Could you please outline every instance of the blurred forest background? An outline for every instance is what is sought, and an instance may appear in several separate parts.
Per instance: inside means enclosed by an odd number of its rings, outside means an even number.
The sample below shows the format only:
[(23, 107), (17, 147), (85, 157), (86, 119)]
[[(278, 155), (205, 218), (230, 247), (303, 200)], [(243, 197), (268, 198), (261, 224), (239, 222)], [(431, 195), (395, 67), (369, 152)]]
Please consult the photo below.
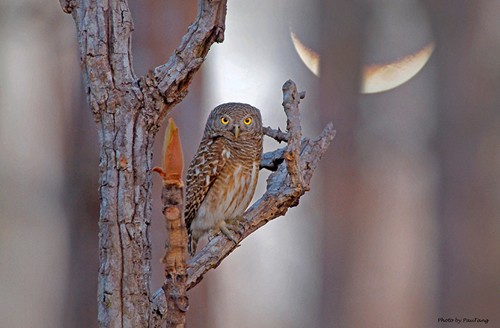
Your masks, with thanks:
[[(265, 125), (285, 127), (281, 104), (281, 85), (291, 77), (307, 95), (301, 106), (305, 133), (314, 137), (331, 120), (338, 133), (312, 183), (312, 189), (286, 217), (273, 221), (244, 241), (240, 247), (190, 293), (189, 327), (354, 327), (439, 327), (438, 317), (489, 319), (489, 327), (500, 326), (500, 89), (500, 2), (495, 0), (323, 0), (229, 0), (225, 43), (213, 46), (186, 99), (170, 113), (179, 126), (187, 165), (199, 142), (208, 111), (221, 102), (246, 101), (262, 109)], [(97, 134), (86, 101), (81, 78), (74, 23), (55, 0), (1, 0), (0, 5), (0, 327), (96, 327), (98, 180)], [(196, 1), (168, 0), (129, 0), (135, 26), (133, 37), (134, 68), (138, 77), (167, 60), (196, 14)], [(417, 50), (434, 39), (437, 48), (425, 68), (409, 82), (391, 91), (370, 95), (359, 94), (359, 74), (363, 64), (390, 61)], [(165, 239), (159, 199), (160, 181), (156, 176), (153, 225), (154, 291), (161, 286), (163, 276), (160, 261)], [(300, 60), (290, 39), (290, 28), (309, 46), (321, 53), (321, 78), (315, 77)], [(155, 163), (159, 163), (162, 135), (157, 136)], [(278, 144), (268, 140), (264, 149), (273, 150)], [(263, 192), (264, 172), (256, 198)]]

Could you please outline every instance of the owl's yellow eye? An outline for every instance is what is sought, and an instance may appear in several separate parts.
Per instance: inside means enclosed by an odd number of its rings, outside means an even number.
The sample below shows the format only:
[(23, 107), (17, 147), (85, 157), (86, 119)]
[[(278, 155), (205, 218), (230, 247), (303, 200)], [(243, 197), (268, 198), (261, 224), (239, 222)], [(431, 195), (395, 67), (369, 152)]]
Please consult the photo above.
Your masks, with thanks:
[(252, 122), (252, 118), (250, 117), (248, 117), (244, 119), (244, 124), (247, 125), (251, 124)]
[(227, 125), (229, 123), (229, 119), (226, 117), (222, 117), (221, 119), (221, 123), (225, 125)]

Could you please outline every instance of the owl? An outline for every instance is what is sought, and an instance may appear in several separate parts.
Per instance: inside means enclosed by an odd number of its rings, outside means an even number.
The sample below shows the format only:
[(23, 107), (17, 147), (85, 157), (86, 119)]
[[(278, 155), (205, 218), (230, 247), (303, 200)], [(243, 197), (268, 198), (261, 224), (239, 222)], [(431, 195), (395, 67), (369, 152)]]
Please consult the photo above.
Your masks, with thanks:
[(206, 234), (213, 235), (221, 231), (230, 239), (236, 242), (228, 227), (235, 224), (247, 208), (253, 196), (258, 178), (260, 161), (262, 154), (263, 131), (261, 114), (259, 110), (251, 105), (240, 103), (227, 103), (218, 106), (211, 112), (208, 118), (200, 145), (189, 167), (187, 174), (185, 218), (189, 239), (188, 244), (189, 252), (194, 256), (198, 240)]

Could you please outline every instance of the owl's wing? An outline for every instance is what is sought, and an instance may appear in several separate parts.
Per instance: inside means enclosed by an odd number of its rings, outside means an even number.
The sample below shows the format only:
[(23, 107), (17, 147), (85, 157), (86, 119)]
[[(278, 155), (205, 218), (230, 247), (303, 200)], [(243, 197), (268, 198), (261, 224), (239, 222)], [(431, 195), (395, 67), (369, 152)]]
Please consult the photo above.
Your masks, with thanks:
[(187, 174), (186, 202), (185, 215), (185, 222), (189, 235), (191, 231), (190, 227), (197, 214), (199, 208), (205, 197), (224, 166), (227, 158), (224, 154), (226, 150), (225, 143), (223, 138), (207, 138), (202, 140), (195, 156), (190, 164)]

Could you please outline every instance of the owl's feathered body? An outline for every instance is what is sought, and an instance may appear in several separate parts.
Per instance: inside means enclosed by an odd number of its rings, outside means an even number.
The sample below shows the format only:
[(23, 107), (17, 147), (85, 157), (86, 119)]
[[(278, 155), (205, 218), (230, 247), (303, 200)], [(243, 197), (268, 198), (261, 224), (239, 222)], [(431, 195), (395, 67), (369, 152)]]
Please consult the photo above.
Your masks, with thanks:
[(185, 217), (189, 239), (190, 253), (194, 254), (198, 240), (204, 235), (212, 231), (218, 232), (218, 230), (226, 231), (225, 226), (227, 221), (239, 218), (248, 206), (253, 196), (258, 178), (260, 160), (262, 153), (262, 120), (259, 110), (247, 104), (235, 103), (221, 104), (213, 110), (208, 118), (203, 137), (197, 152), (190, 165), (187, 174), (186, 202)]

